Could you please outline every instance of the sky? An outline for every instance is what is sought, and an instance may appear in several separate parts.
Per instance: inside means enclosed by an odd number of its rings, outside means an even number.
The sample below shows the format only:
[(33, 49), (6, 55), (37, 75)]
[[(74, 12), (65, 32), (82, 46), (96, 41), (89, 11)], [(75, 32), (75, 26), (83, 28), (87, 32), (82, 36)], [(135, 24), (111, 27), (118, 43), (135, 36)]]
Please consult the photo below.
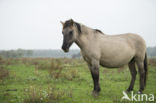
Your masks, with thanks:
[[(62, 26), (60, 21), (64, 21), (72, 18), (73, 20), (93, 28), (99, 29), (105, 33), (112, 35), (130, 32), (139, 34), (145, 39), (147, 46), (156, 46), (156, 0), (0, 0), (0, 50), (6, 50), (22, 48), (23, 49), (61, 49), (62, 42), (63, 38), (62, 31)], [(71, 48), (74, 49), (78, 49), (75, 43)]]

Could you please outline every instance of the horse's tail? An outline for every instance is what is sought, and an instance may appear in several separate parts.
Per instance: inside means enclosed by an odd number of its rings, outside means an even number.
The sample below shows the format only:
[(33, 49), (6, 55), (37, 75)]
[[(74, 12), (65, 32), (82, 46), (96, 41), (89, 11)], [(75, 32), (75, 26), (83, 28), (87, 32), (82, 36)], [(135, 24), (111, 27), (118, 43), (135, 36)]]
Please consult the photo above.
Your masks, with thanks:
[(147, 53), (145, 53), (144, 64), (145, 77), (144, 78), (144, 86), (146, 86), (147, 77), (148, 73), (148, 68), (147, 57)]

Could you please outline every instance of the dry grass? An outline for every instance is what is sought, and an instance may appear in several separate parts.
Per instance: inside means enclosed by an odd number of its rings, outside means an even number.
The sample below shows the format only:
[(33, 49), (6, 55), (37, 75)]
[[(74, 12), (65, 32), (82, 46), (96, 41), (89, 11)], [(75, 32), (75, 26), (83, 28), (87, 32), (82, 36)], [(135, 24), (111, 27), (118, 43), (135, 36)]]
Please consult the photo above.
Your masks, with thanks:
[(148, 64), (152, 66), (156, 66), (156, 58), (150, 58)]
[(52, 78), (57, 79), (61, 77), (61, 74), (63, 67), (62, 61), (59, 59), (50, 59), (48, 60), (43, 60), (39, 62), (40, 61), (35, 61), (34, 60), (33, 65), (35, 65), (35, 69), (38, 70), (48, 70), (49, 74)]
[(0, 57), (0, 64), (4, 63), (3, 62), (3, 60), (1, 56)]
[(75, 69), (68, 69), (61, 74), (61, 75), (64, 79), (72, 81), (73, 79), (77, 78), (81, 77), (80, 76), (77, 70)]
[(63, 67), (62, 62), (58, 59), (54, 60), (52, 60), (50, 66), (49, 70), (48, 68), (50, 76), (56, 79), (58, 79), (61, 75), (61, 74)]
[(1, 56), (0, 58), (0, 80), (2, 80), (8, 77), (9, 75), (9, 71), (6, 69), (5, 68), (3, 65), (5, 61), (4, 60)]
[(43, 89), (36, 89), (35, 87), (31, 86), (30, 88), (26, 89), (25, 90), (25, 94), (26, 98), (24, 99), (24, 103), (51, 103), (56, 102), (56, 103), (65, 98), (72, 98), (72, 93), (71, 91), (63, 90), (58, 89), (60, 88), (52, 87), (45, 90)]
[(2, 80), (8, 77), (9, 75), (9, 71), (5, 69), (3, 69), (5, 68), (0, 66), (0, 80)]
[(63, 79), (72, 80), (74, 78), (79, 77), (78, 72), (76, 69), (69, 69), (71, 65), (76, 65), (76, 63), (71, 59), (63, 58), (65, 59), (49, 59), (48, 61), (44, 60), (44, 62), (42, 61), (43, 62), (39, 62), (35, 63), (34, 61), (35, 69), (38, 70), (48, 70), (48, 72), (51, 78), (52, 77), (54, 79), (65, 78)]

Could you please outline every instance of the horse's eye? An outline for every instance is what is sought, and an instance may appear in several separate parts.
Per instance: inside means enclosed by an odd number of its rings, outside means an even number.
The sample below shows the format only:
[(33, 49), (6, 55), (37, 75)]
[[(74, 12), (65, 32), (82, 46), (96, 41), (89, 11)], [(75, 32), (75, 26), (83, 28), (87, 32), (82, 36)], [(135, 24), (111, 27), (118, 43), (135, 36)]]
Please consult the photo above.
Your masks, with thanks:
[(73, 31), (71, 31), (70, 30), (69, 35), (72, 35), (73, 33)]

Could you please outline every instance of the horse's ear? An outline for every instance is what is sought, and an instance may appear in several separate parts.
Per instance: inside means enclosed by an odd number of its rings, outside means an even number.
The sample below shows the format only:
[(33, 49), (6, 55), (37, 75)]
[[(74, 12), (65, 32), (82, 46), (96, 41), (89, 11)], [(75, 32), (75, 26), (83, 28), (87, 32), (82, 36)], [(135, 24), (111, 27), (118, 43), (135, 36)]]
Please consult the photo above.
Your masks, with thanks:
[(73, 25), (74, 24), (74, 20), (72, 19), (70, 19), (70, 23)]
[(60, 22), (62, 25), (63, 27), (64, 23), (65, 22), (60, 21)]

